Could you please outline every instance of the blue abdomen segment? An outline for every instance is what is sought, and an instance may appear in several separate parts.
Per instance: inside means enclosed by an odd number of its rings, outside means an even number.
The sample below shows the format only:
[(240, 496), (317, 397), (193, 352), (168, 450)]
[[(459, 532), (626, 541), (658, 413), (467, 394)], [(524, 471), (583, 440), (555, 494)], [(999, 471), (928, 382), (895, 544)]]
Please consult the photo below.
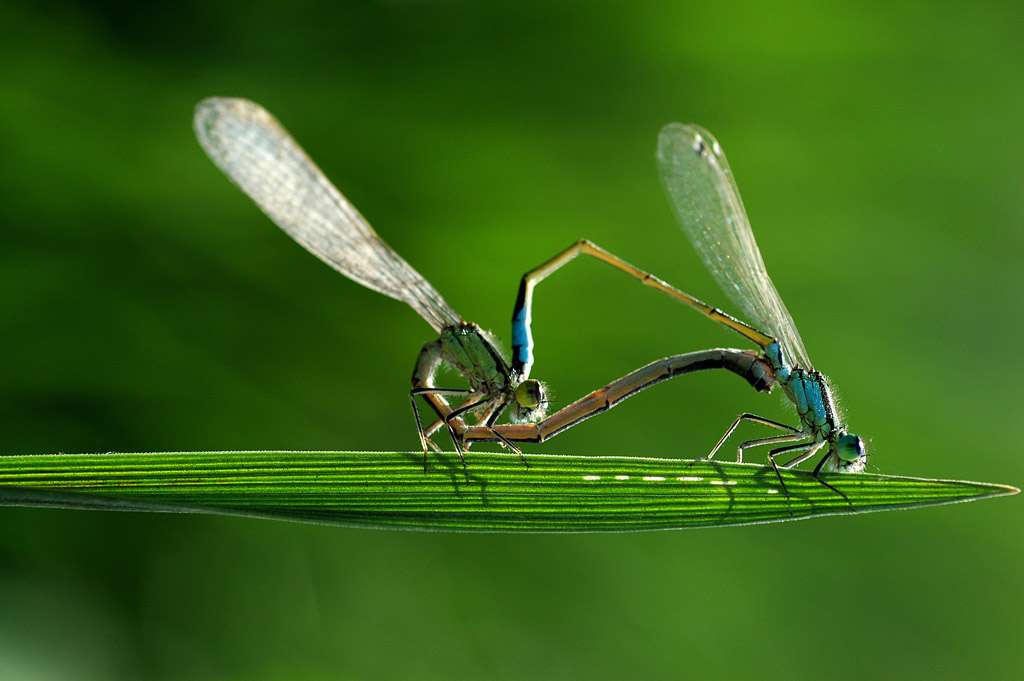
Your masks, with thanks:
[(528, 378), (533, 362), (533, 340), (530, 326), (532, 320), (526, 303), (529, 284), (525, 278), (520, 285), (512, 320), (512, 375), (517, 382)]
[(519, 309), (512, 321), (512, 343), (513, 359), (514, 365), (518, 365), (529, 366), (532, 362), (532, 351), (533, 341), (530, 326), (530, 321), (525, 309)]

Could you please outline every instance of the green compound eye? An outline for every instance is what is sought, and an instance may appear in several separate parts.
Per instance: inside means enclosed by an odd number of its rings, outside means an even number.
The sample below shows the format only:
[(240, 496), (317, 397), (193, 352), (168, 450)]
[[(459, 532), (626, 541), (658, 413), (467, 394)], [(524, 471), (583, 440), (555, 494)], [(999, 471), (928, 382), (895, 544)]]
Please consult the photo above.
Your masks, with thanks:
[(865, 455), (864, 442), (858, 435), (846, 434), (839, 438), (836, 444), (836, 455), (843, 461), (852, 463), (861, 460)]
[(844, 434), (836, 440), (833, 450), (837, 460), (835, 467), (838, 472), (849, 473), (855, 473), (862, 472), (866, 466), (866, 460), (865, 445), (863, 439), (856, 435)]
[(518, 405), (527, 409), (535, 409), (542, 405), (546, 400), (543, 387), (538, 380), (529, 379), (518, 386), (515, 393), (515, 397)]

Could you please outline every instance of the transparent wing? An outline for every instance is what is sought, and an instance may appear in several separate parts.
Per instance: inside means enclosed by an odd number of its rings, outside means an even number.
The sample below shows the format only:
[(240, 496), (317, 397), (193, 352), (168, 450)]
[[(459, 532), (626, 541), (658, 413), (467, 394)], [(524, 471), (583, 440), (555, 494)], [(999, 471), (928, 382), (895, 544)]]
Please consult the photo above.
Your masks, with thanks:
[(459, 324), (462, 320), (429, 283), (381, 239), (349, 201), (335, 188), (276, 119), (256, 103), (244, 99), (208, 98), (196, 105), (194, 127), (200, 144), (216, 165), (256, 203), (278, 226), (320, 259), (360, 284), (410, 305), (436, 330)]
[(792, 318), (769, 277), (755, 240), (728, 162), (718, 143), (711, 134), (698, 126), (669, 123), (660, 131), (657, 155), (662, 178), (673, 207), (683, 229), (710, 272), (732, 302), (756, 325), (779, 341), (791, 361), (808, 370), (813, 368)]

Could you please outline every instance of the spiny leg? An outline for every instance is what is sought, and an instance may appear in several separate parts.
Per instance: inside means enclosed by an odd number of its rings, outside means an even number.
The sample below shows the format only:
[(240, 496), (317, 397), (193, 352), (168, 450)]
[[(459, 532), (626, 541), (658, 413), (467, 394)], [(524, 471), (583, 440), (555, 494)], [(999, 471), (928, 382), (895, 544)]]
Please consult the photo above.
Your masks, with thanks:
[(827, 487), (841, 496), (845, 500), (852, 510), (856, 511), (856, 510), (849, 498), (840, 490), (823, 480), (820, 476), (821, 471), (828, 459), (828, 452), (825, 454), (814, 468), (813, 473), (814, 478)]
[[(471, 397), (466, 401), (471, 403), (469, 408), (479, 403), (479, 397), (474, 401), (475, 392), (467, 389), (417, 388), (410, 390), (410, 400), (414, 413), (417, 429), (424, 455), (424, 471), (427, 471), (427, 444), (429, 438), (423, 428), (415, 398), (419, 396), (450, 395), (465, 394)], [(459, 443), (459, 439), (450, 419), (444, 417), (444, 423), (448, 428), (449, 432), (464, 468), (467, 468), (466, 460)], [(428, 401), (440, 415), (443, 410), (437, 405), (428, 399)], [(430, 440), (431, 447), (437, 452), (441, 450)], [(433, 427), (430, 433), (434, 432)]]
[[(485, 395), (479, 392), (475, 393), (471, 393), (471, 397), (458, 407), (441, 416), (449, 426), (454, 420), (460, 418), (463, 414), (488, 405), (490, 401), (484, 401)], [(485, 413), (490, 414), (493, 410), (493, 406)], [(432, 388), (429, 392), (435, 392)]]
[(494, 424), (503, 412), (508, 403), (498, 403), (489, 412), (481, 416), (484, 426), (491, 430), (501, 445), (510, 449), (516, 453), (527, 468), (531, 468), (521, 450), (502, 434), (494, 429)]
[[(740, 444), (738, 451), (738, 456), (737, 463), (742, 462), (742, 455), (744, 449), (760, 446), (768, 445), (807, 439), (809, 435), (793, 428), (795, 432), (783, 435), (746, 441)], [(781, 475), (779, 468), (774, 459), (774, 453), (779, 450), (770, 450), (767, 457), (780, 483), (780, 485), (786, 498), (788, 507), (791, 515), (793, 514), (790, 506), (788, 489)], [(793, 446), (798, 447), (807, 446), (805, 442)]]
[[(711, 460), (724, 443), (732, 434), (741, 422), (745, 420), (787, 431), (794, 435), (799, 434), (803, 437), (808, 437), (801, 431), (789, 425), (750, 413), (743, 413), (737, 417), (705, 459)], [(742, 450), (749, 446), (758, 446), (758, 444), (770, 444), (773, 438), (768, 438), (763, 441), (754, 440), (741, 444), (738, 450), (738, 457), (737, 462), (742, 462)], [(787, 440), (778, 440), (779, 442), (786, 441), (791, 441), (798, 438), (791, 437)]]
[[(820, 473), (828, 457), (827, 453), (816, 466), (812, 474), (815, 480), (844, 499), (852, 510), (856, 510), (847, 495), (821, 478)], [(826, 445), (828, 441), (819, 441), (812, 444), (808, 449), (782, 467), (787, 468), (798, 464), (807, 459), (812, 457)], [(769, 459), (775, 467), (776, 473), (785, 490), (785, 485), (780, 475), (779, 467), (775, 465), (774, 456), (782, 453), (799, 449), (808, 445), (802, 444), (772, 450), (769, 454)], [(787, 490), (787, 504), (789, 498)]]
[[(782, 468), (791, 468), (814, 456), (818, 452), (827, 444), (827, 441), (820, 441), (813, 444), (803, 452), (782, 466)], [(827, 482), (820, 477), (820, 473), (825, 463), (828, 459), (828, 453), (826, 452), (813, 471), (813, 476), (817, 481), (843, 498), (851, 508), (855, 510), (852, 503), (844, 493)], [(770, 454), (774, 456), (782, 453), (799, 450), (807, 445), (794, 445), (773, 450)]]
[[(487, 402), (482, 401), (485, 396), (481, 393), (463, 389), (417, 388), (409, 392), (424, 452), (424, 467), (426, 472), (426, 442), (430, 442), (435, 451), (440, 451), (434, 443), (425, 436), (427, 432), (432, 433), (442, 424), (446, 426), (466, 471), (468, 484), (468, 467), (464, 454), (463, 443), (453, 424), (466, 413), (474, 409), (487, 406)], [(457, 408), (442, 416), (436, 424), (432, 424), (429, 431), (424, 431), (415, 402), (415, 395), (440, 395), (442, 394), (470, 394), (469, 398)], [(493, 425), (503, 412), (506, 404), (501, 402), (495, 402), (481, 417), (483, 427), (491, 431), (495, 440), (515, 452), (526, 467), (530, 467), (521, 450), (502, 434), (493, 430)], [(437, 406), (430, 402), (438, 412)]]
[[(428, 438), (442, 427), (446, 426), (446, 418), (441, 414), (443, 410), (439, 410), (435, 404), (431, 403), (437, 413), (441, 416), (425, 429), (425, 434)], [(479, 403), (479, 400), (472, 396), (457, 407), (457, 409)], [(484, 418), (489, 418), (490, 410), (484, 414), (481, 414), (475, 425), (482, 423)]]
[[(493, 430), (494, 424), (505, 410), (507, 403), (499, 400), (492, 400), (493, 404), (481, 415), (478, 423), (491, 430), (494, 434), (496, 439), (501, 445), (509, 448), (519, 456), (524, 465), (529, 469), (529, 464), (526, 460), (521, 450), (508, 439), (499, 433)], [(472, 404), (468, 401), (443, 418), (453, 432), (450, 424), (453, 420), (459, 417), (464, 413), (475, 408), (484, 406), (489, 403), (483, 403), (478, 400)], [(469, 444), (467, 441), (464, 445), (468, 448)]]
[(427, 466), (428, 440), (433, 449), (438, 450), (437, 446), (430, 439), (425, 433), (416, 403), (416, 396), (410, 392), (410, 402), (414, 415), (418, 434), (423, 452), (423, 460), (424, 472), (427, 473)]
[[(789, 434), (755, 439), (742, 442), (738, 448), (738, 452), (737, 463), (742, 463), (743, 451), (750, 448), (796, 441), (801, 440), (806, 440), (810, 435), (799, 431)], [(770, 460), (772, 455), (776, 450), (772, 450), (769, 454)], [(793, 446), (808, 446), (804, 444)], [(774, 459), (771, 464), (775, 466)]]
[[(812, 452), (816, 451), (820, 448), (820, 444), (804, 442), (784, 447), (777, 448), (769, 451), (767, 457), (779, 481), (787, 500), (787, 505), (792, 516), (792, 511), (790, 503), (790, 496), (786, 485), (781, 475), (780, 467), (775, 460), (775, 456), (783, 452), (801, 449), (806, 449)], [(789, 466), (784, 464), (783, 469)]]
[(815, 443), (807, 443), (800, 445), (794, 445), (777, 449), (772, 451), (773, 456), (802, 449), (806, 450), (797, 456), (779, 467), (789, 469), (801, 463), (812, 456), (819, 449), (815, 448), (811, 450), (810, 446)]

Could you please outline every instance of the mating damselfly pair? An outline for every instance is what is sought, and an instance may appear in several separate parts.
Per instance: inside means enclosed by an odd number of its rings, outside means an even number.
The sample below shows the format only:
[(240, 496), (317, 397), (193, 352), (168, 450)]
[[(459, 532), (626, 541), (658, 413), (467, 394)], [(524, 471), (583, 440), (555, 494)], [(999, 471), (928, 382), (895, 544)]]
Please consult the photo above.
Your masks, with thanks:
[[(428, 446), (440, 451), (430, 436), (444, 428), (466, 469), (465, 449), (477, 441), (498, 441), (524, 458), (515, 442), (541, 442), (654, 384), (679, 375), (710, 369), (724, 369), (742, 376), (755, 390), (768, 392), (778, 384), (796, 408), (800, 424), (793, 426), (745, 412), (737, 417), (706, 458), (713, 457), (744, 419), (777, 429), (783, 434), (746, 441), (738, 446), (738, 461), (751, 446), (774, 446), (767, 456), (773, 468), (794, 466), (822, 452), (813, 472), (862, 472), (866, 459), (862, 438), (849, 433), (841, 422), (827, 380), (812, 366), (793, 321), (767, 273), (726, 158), (714, 137), (698, 126), (669, 123), (660, 132), (657, 155), (662, 179), (680, 224), (716, 281), (734, 304), (761, 328), (755, 328), (685, 293), (584, 239), (523, 276), (514, 310), (511, 363), (500, 353), (490, 335), (457, 314), (431, 285), (381, 239), (360, 214), (330, 182), (274, 117), (251, 100), (212, 97), (197, 104), (194, 123), (199, 142), (211, 158), (278, 226), (323, 261), (360, 284), (411, 305), (441, 336), (423, 347), (415, 364), (410, 395), (426, 467)], [(548, 415), (544, 385), (529, 377), (534, 358), (530, 327), (534, 286), (580, 254), (591, 256), (686, 304), (757, 345), (760, 351), (720, 348), (677, 355), (655, 361)], [(447, 388), (435, 384), (441, 364), (457, 369), (469, 384), (469, 388)], [(421, 396), (438, 418), (425, 428), (415, 401)], [(510, 409), (512, 423), (497, 422)], [(781, 455), (794, 457), (780, 464), (774, 458)]]

